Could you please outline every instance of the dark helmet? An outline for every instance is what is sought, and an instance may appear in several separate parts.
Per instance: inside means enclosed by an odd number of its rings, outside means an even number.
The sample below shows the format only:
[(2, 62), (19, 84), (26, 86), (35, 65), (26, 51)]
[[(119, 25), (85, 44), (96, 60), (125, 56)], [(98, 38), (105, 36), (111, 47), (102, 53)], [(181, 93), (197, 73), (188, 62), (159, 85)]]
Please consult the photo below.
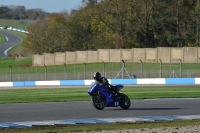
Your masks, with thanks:
[(98, 72), (97, 71), (94, 75), (94, 80), (99, 80), (101, 78), (101, 74)]

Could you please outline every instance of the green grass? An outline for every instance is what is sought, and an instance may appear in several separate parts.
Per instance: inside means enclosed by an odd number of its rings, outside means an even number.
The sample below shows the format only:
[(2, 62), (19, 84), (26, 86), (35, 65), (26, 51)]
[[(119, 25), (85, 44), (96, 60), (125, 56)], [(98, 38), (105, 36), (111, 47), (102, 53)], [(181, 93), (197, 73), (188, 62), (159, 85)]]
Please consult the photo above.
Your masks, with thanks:
[(23, 22), (25, 21), (13, 20), (0, 19), (0, 27), (4, 27), (5, 26), (9, 27), (12, 26), (14, 28), (22, 29), (26, 29), (31, 25), (28, 23)]
[(9, 65), (13, 67), (24, 67), (22, 66), (30, 65), (31, 67), (32, 63), (32, 58), (27, 58), (20, 60), (15, 60), (11, 58), (1, 58), (0, 61), (0, 69), (3, 68), (8, 68), (9, 66)]
[[(110, 131), (108, 130), (123, 129), (139, 129), (144, 132), (144, 128), (163, 128), (163, 130), (167, 127), (177, 127), (190, 125), (191, 126), (199, 126), (200, 124), (200, 120), (184, 120), (182, 121), (166, 121), (152, 122), (148, 122), (130, 123), (121, 123), (103, 124), (89, 124), (91, 125), (86, 124), (72, 125), (60, 125), (50, 126), (32, 127), (24, 128), (6, 129), (0, 129), (0, 132), (3, 133), (58, 133), (75, 132), (79, 132), (83, 131), (87, 132), (92, 131), (98, 131), (107, 130), (108, 133)], [(155, 133), (157, 133), (156, 131)]]
[(7, 41), (5, 36), (1, 34), (0, 35), (0, 45), (6, 43)]
[[(87, 93), (89, 87), (80, 88), (76, 88), (70, 89), (70, 87), (66, 87), (68, 88), (58, 88), (28, 89), (17, 89), (9, 90), (5, 89), (0, 91), (0, 103), (22, 103), (41, 102), (56, 102), (77, 101), (89, 101), (90, 97)], [(135, 87), (131, 87), (127, 86), (120, 92), (122, 92), (128, 95), (130, 99), (139, 99), (160, 98), (200, 98), (200, 91), (199, 86), (157, 86), (151, 87), (153, 86), (147, 87), (143, 86)]]

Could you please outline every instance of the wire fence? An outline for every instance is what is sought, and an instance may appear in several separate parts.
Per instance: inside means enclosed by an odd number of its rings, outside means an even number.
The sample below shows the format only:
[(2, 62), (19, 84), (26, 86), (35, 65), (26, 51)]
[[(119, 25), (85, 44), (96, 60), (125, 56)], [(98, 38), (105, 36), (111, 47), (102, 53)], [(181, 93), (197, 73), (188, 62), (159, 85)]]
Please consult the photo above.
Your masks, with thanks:
[(6, 67), (8, 68), (0, 68), (0, 82), (19, 81), (35, 81), (58, 80), (86, 80), (93, 79), (93, 74), (98, 71), (99, 72), (104, 76), (109, 79), (113, 79), (132, 78), (130, 79), (139, 78), (183, 78), (200, 77), (200, 64), (196, 63), (141, 63), (143, 62), (138, 63), (126, 62), (128, 63), (123, 62), (119, 63), (106, 63), (102, 62), (102, 63), (93, 64), (95, 63), (72, 64), (68, 65), (64, 64), (60, 66), (48, 66), (44, 65), (43, 67), (29, 67), (31, 66), (14, 68), (11, 66)]

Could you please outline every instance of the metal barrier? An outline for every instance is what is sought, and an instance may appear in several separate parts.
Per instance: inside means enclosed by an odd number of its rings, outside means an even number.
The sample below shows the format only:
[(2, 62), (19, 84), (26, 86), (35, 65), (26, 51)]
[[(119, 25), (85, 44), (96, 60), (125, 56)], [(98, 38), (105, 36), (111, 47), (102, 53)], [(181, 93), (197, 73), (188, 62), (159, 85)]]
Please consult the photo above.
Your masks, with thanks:
[(93, 74), (98, 71), (99, 72), (105, 77), (109, 79), (125, 79), (148, 78), (191, 78), (200, 77), (200, 64), (196, 63), (187, 64), (182, 62), (178, 63), (162, 63), (160, 60), (160, 63), (143, 63), (142, 61), (139, 63), (134, 63), (128, 62), (127, 61), (126, 66), (124, 61), (121, 63), (105, 63), (105, 62), (97, 64), (87, 63), (72, 65), (68, 65), (64, 64), (63, 66), (46, 66), (45, 63), (43, 67), (33, 67), (29, 66), (21, 67), (16, 68), (9, 65), (7, 68), (0, 68), (0, 82), (17, 81), (36, 81), (59, 80), (88, 80), (93, 79)]

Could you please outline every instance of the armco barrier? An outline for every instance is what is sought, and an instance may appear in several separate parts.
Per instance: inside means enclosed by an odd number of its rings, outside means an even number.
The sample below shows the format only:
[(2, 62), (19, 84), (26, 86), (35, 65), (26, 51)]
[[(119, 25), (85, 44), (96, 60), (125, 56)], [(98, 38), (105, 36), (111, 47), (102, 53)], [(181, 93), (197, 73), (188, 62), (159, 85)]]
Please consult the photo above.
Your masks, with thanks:
[[(132, 85), (169, 85), (184, 85), (182, 84), (188, 85), (192, 85), (199, 84), (200, 86), (200, 78), (153, 78), (151, 79), (108, 79), (110, 84), (115, 84)], [(6, 82), (0, 82), (0, 87), (8, 87), (33, 86), (80, 86), (91, 85), (92, 82), (94, 82), (94, 80), (57, 80), (53, 81), (28, 81)]]

